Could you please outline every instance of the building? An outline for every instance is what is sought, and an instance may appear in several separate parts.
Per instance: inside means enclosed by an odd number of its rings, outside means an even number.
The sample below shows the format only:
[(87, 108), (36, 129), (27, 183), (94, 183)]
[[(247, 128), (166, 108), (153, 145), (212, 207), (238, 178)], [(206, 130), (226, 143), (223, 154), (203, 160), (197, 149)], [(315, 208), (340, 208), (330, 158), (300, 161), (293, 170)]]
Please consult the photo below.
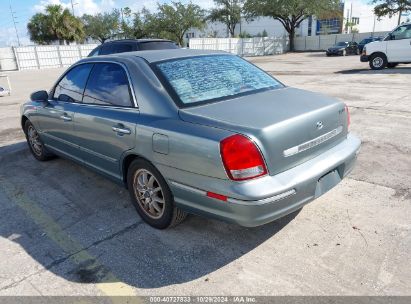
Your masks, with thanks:
[[(296, 36), (313, 36), (331, 34), (359, 32), (360, 33), (390, 31), (397, 25), (399, 16), (388, 17), (384, 17), (379, 20), (373, 13), (374, 6), (367, 4), (360, 0), (348, 0), (341, 3), (341, 14), (344, 18), (338, 17), (327, 19), (318, 19), (314, 16), (305, 19), (300, 25), (296, 32)], [(270, 37), (276, 37), (288, 34), (280, 22), (268, 17), (261, 17), (249, 22), (244, 20), (236, 26), (235, 34), (239, 35), (240, 31), (255, 36), (261, 35), (265, 30)], [(226, 25), (216, 22), (214, 23), (208, 23), (207, 27), (202, 31), (194, 29), (187, 33), (186, 39), (192, 38), (213, 37), (230, 37)], [(400, 22), (406, 22), (409, 16), (403, 15)]]
[[(350, 33), (354, 31), (359, 33), (370, 32), (375, 32), (390, 31), (398, 25), (399, 14), (390, 17), (383, 17), (379, 19), (375, 16), (373, 10), (374, 6), (370, 5), (358, 0), (347, 0), (344, 4), (344, 24), (343, 31), (346, 33)], [(405, 22), (409, 18), (405, 15), (402, 15), (401, 22)]]

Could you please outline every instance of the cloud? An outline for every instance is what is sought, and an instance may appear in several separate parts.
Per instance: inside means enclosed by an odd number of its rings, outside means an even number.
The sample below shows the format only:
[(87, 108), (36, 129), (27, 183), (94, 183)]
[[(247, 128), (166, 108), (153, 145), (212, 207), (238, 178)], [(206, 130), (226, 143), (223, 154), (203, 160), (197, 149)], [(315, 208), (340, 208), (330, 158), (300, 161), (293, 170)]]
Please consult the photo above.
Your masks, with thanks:
[[(80, 16), (84, 14), (95, 14), (106, 11), (110, 11), (117, 6), (116, 5), (114, 0), (74, 0), (73, 3), (75, 3), (74, 8), (74, 12), (76, 16)], [(52, 4), (60, 4), (65, 8), (72, 9), (70, 1), (56, 0), (41, 0), (38, 4), (33, 7), (35, 12), (43, 12), (46, 6)]]
[[(142, 9), (144, 7), (150, 10), (151, 11), (156, 11), (157, 7), (157, 3), (169, 3), (173, 1), (169, 0), (157, 0), (159, 1), (151, 0), (136, 1), (134, 0), (126, 0), (128, 1), (123, 1), (123, 7), (129, 6), (128, 7), (133, 11), (138, 11)], [(192, 0), (194, 1), (186, 0), (179, 0), (183, 3), (186, 4), (190, 2), (196, 4), (205, 9), (209, 9), (214, 6), (214, 4), (213, 0)]]
[[(2, 29), (0, 32), (0, 47), (11, 46), (17, 46), (18, 44), (16, 34), (14, 27), (7, 27)], [(27, 45), (31, 43), (29, 39), (22, 30), (18, 30), (20, 42), (23, 45)]]

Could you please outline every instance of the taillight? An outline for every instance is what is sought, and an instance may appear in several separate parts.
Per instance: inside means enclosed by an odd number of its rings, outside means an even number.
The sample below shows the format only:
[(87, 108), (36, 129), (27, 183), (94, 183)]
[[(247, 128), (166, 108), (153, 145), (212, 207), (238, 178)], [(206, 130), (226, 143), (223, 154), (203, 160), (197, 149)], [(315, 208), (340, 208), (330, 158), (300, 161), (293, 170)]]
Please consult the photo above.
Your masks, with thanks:
[(347, 118), (347, 129), (350, 125), (350, 121), (351, 122), (349, 110), (347, 105), (345, 105), (345, 109)]
[(220, 143), (220, 151), (223, 163), (229, 178), (237, 181), (250, 179), (265, 175), (268, 173), (262, 156), (259, 150), (254, 143), (248, 138), (242, 135), (237, 134), (224, 139)]

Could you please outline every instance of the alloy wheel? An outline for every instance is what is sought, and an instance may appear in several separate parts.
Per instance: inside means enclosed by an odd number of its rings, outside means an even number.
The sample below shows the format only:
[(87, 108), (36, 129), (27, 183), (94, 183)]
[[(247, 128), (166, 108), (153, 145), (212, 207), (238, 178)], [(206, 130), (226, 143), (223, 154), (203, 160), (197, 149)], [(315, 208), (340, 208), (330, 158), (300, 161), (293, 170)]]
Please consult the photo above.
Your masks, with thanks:
[(38, 134), (34, 127), (30, 125), (28, 128), (27, 133), (30, 145), (33, 151), (36, 155), (41, 156), (43, 149), (43, 147)]
[(148, 216), (154, 219), (158, 219), (163, 215), (165, 208), (165, 199), (162, 187), (156, 178), (152, 173), (145, 169), (139, 169), (134, 173), (133, 183), (134, 193), (141, 208)]

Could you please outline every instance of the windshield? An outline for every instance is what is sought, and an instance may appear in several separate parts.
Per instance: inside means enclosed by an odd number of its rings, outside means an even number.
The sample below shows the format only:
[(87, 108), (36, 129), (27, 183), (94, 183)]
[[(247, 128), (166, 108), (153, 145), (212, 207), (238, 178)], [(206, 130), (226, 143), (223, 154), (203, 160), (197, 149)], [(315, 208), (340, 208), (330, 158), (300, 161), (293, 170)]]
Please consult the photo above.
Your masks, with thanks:
[(182, 106), (195, 104), (218, 99), (219, 100), (241, 94), (254, 92), (259, 90), (279, 88), (284, 86), (266, 73), (248, 62), (236, 56), (228, 55), (210, 55), (178, 59), (157, 63), (156, 66), (167, 83), (175, 92)]
[(347, 44), (347, 42), (341, 42), (337, 43), (337, 46), (346, 46)]
[(362, 44), (366, 44), (372, 41), (372, 39), (364, 39), (359, 43)]

